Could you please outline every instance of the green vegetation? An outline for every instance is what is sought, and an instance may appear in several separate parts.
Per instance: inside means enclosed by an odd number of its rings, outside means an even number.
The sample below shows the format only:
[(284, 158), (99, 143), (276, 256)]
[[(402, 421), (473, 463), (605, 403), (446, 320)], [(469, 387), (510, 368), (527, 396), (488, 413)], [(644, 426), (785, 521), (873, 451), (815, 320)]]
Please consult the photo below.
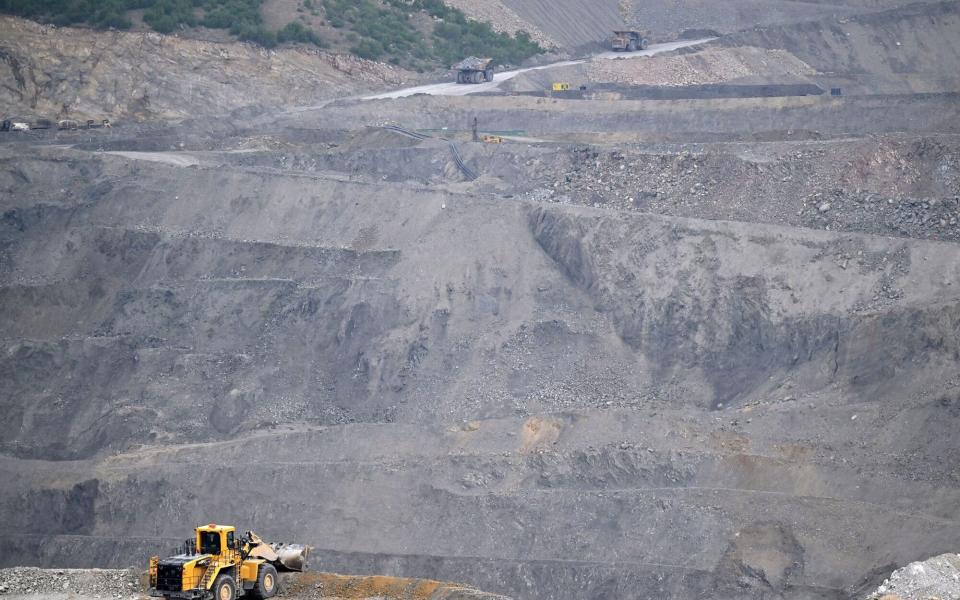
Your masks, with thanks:
[(280, 43), (293, 42), (310, 43), (320, 47), (326, 47), (326, 42), (312, 30), (297, 22), (291, 22), (277, 32), (277, 41)]
[(104, 28), (112, 27), (121, 28), (128, 28), (131, 24), (126, 14), (131, 4), (138, 4), (127, 0), (0, 0), (0, 12), (8, 13), (61, 25), (83, 23)]
[(158, 32), (169, 33), (181, 25), (188, 26), (201, 25), (214, 28), (236, 29), (262, 27), (262, 20), (259, 10), (262, 0), (0, 0), (0, 12), (7, 13), (60, 25), (85, 24), (100, 28), (114, 27), (124, 30), (132, 25), (126, 11), (144, 8), (144, 21)]
[[(490, 57), (499, 64), (516, 63), (543, 51), (524, 31), (514, 36), (495, 32), (488, 24), (469, 20), (461, 11), (446, 6), (442, 0), (303, 0), (302, 8), (319, 15), (321, 7), (327, 24), (343, 33), (336, 37), (346, 41), (354, 54), (367, 59), (384, 60), (421, 71), (440, 65), (447, 66), (469, 55)], [(159, 33), (170, 33), (181, 27), (202, 26), (228, 30), (240, 39), (271, 47), (288, 42), (308, 43), (323, 47), (329, 45), (316, 32), (295, 20), (278, 31), (266, 29), (260, 10), (263, 0), (0, 0), (0, 11), (58, 25), (84, 24), (98, 28), (126, 29), (132, 26), (129, 11), (142, 9), (144, 22)]]
[(516, 63), (543, 51), (524, 31), (514, 36), (496, 32), (487, 24), (469, 20), (461, 11), (449, 7), (439, 0), (322, 0), (328, 23), (334, 27), (347, 30), (357, 35), (359, 40), (350, 50), (363, 58), (387, 61), (422, 70), (438, 63), (447, 66), (469, 55), (491, 57), (498, 64)]

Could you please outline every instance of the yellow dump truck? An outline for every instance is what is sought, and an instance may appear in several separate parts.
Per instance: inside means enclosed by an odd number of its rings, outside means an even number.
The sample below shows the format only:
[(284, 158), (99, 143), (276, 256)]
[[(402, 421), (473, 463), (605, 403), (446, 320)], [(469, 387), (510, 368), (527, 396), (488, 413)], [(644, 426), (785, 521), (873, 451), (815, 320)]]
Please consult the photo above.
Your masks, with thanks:
[(245, 594), (262, 599), (273, 597), (277, 592), (277, 570), (301, 571), (306, 569), (310, 547), (298, 544), (268, 544), (251, 531), (238, 538), (234, 526), (211, 524), (195, 528), (195, 539), (187, 541), (177, 555), (166, 558), (152, 557), (149, 564), (150, 596), (183, 600), (234, 600)]

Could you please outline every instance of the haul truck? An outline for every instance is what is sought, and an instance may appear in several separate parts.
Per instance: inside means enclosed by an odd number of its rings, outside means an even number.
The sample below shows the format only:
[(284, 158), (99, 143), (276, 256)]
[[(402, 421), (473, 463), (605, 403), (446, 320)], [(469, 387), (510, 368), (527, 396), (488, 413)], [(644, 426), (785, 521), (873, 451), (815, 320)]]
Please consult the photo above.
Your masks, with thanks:
[(486, 58), (468, 57), (451, 68), (457, 71), (456, 82), (459, 84), (478, 84), (484, 82), (491, 82), (494, 78), (494, 71), (492, 65), (494, 59)]
[(646, 50), (649, 44), (648, 40), (638, 31), (629, 30), (631, 31), (615, 31), (611, 40), (611, 48), (615, 51), (624, 51), (631, 52), (639, 50)]

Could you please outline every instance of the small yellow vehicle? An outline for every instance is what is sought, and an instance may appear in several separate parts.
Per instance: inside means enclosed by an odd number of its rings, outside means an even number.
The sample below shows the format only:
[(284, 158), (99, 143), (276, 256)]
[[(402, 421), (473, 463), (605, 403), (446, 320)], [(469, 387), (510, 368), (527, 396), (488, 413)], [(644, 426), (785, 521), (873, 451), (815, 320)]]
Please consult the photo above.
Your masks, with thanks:
[(565, 82), (556, 82), (552, 84), (552, 91), (568, 91), (570, 88), (570, 84)]
[(177, 555), (166, 558), (152, 557), (149, 564), (150, 596), (183, 600), (234, 600), (244, 594), (263, 599), (274, 597), (278, 589), (278, 570), (305, 571), (310, 547), (298, 544), (267, 544), (250, 530), (238, 539), (234, 526), (211, 524), (195, 528), (195, 539), (187, 541)]

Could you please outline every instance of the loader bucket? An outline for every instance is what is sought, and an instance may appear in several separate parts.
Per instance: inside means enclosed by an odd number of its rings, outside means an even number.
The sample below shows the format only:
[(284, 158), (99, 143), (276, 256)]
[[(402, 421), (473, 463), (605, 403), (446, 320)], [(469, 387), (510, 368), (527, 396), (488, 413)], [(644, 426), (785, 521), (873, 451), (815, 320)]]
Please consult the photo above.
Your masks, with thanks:
[(299, 544), (272, 544), (272, 547), (278, 557), (275, 563), (278, 570), (301, 571), (307, 570), (307, 560), (311, 547)]
[(251, 532), (248, 532), (251, 544), (247, 555), (253, 558), (260, 558), (270, 563), (279, 571), (307, 571), (307, 559), (312, 548), (308, 545), (281, 543), (267, 543)]

